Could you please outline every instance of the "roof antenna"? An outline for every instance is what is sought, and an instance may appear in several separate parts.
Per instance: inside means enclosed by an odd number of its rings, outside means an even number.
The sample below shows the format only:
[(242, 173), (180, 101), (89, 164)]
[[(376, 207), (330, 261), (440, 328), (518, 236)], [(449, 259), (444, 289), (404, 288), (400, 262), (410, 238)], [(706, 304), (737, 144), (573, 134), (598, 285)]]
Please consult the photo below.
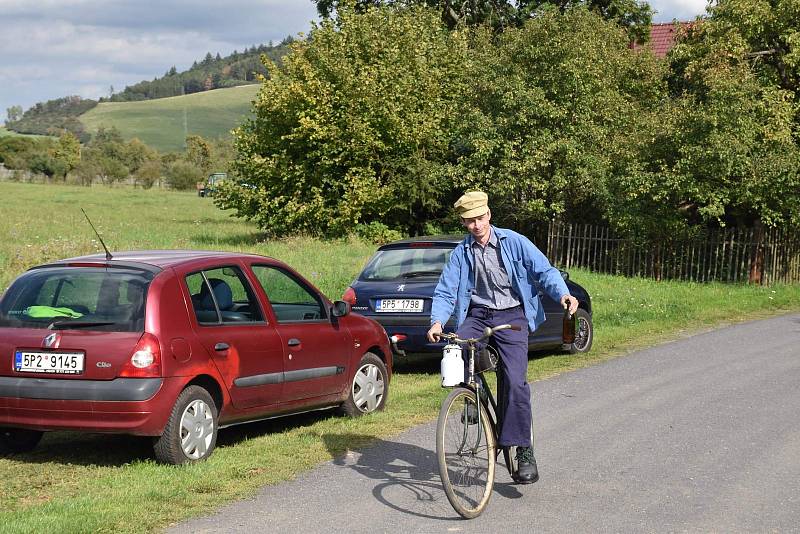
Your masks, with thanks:
[(84, 211), (82, 207), (80, 209), (86, 218), (91, 227), (94, 231), (98, 238), (105, 251), (106, 256), (106, 260), (112, 260), (113, 258), (111, 254), (102, 239), (99, 233), (94, 226), (85, 211)]

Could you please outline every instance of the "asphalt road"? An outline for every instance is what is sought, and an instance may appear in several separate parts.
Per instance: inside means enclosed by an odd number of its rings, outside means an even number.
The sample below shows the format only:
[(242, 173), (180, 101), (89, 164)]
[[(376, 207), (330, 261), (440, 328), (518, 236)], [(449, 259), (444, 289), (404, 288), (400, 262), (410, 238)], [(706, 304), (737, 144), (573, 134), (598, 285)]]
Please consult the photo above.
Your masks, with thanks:
[(322, 465), (294, 481), (263, 488), (256, 497), (226, 506), (214, 515), (175, 525), (169, 533), (203, 532), (406, 533), (469, 532), (800, 532), (800, 314), (733, 326), (697, 335), (533, 384), (537, 455), (541, 476), (539, 483), (525, 486), (513, 485), (504, 467), (499, 466), (495, 489), (485, 514), (471, 521), (461, 520), (451, 508), (441, 488), (434, 453), (435, 424), (419, 426), (395, 438)]

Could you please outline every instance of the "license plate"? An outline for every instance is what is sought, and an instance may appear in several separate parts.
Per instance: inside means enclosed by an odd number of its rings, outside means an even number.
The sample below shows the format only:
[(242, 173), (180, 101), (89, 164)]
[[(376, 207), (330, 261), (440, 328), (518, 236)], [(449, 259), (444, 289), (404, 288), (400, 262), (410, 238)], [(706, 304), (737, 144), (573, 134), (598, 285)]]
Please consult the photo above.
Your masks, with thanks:
[(379, 299), (376, 303), (376, 312), (423, 312), (423, 299)]
[(42, 373), (53, 374), (81, 374), (84, 369), (84, 354), (80, 352), (49, 352), (37, 351), (17, 350), (15, 353), (15, 371), (20, 372)]

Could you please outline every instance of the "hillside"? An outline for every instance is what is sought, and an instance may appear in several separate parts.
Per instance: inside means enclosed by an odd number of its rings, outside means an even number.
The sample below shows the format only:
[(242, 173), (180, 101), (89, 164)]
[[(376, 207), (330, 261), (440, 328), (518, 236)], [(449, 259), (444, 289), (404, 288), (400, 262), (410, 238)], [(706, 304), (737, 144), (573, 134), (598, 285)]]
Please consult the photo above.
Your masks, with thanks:
[(10, 130), (3, 126), (0, 126), (0, 138), (5, 137), (11, 136), (32, 137), (39, 138), (44, 136), (29, 134), (21, 134), (14, 131)]
[(160, 151), (183, 151), (185, 136), (193, 134), (212, 139), (230, 136), (230, 130), (239, 125), (251, 113), (251, 103), (257, 94), (260, 84), (249, 85), (208, 91), (181, 96), (134, 102), (111, 102), (101, 103), (78, 118), (90, 133), (96, 132), (99, 127), (116, 127), (126, 139), (137, 138)]
[[(240, 52), (235, 51), (226, 57), (221, 57), (219, 53), (214, 58), (209, 51), (201, 62), (196, 62), (187, 70), (179, 73), (174, 65), (161, 78), (157, 77), (150, 81), (145, 80), (126, 87), (123, 91), (115, 93), (106, 98), (100, 98), (99, 103), (138, 102), (193, 94), (215, 90), (254, 84), (262, 76), (269, 77), (267, 69), (262, 62), (262, 57), (266, 56), (274, 63), (280, 65), (284, 55), (288, 53), (288, 46), (294, 39), (288, 36), (279, 45), (259, 45)], [(88, 130), (78, 118), (98, 104), (97, 100), (89, 99), (73, 95), (37, 103), (14, 120), (6, 121), (6, 128), (10, 131), (29, 134), (56, 135), (65, 130), (72, 132), (83, 143), (88, 142), (90, 137)]]

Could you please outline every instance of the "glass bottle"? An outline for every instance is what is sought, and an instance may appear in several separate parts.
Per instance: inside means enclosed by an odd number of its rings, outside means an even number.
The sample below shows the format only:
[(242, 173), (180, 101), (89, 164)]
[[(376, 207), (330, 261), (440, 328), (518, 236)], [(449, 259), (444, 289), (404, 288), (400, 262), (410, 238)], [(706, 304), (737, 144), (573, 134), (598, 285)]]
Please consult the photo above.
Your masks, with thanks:
[(575, 342), (576, 334), (576, 314), (570, 314), (568, 307), (564, 312), (562, 327), (562, 343), (566, 348)]

